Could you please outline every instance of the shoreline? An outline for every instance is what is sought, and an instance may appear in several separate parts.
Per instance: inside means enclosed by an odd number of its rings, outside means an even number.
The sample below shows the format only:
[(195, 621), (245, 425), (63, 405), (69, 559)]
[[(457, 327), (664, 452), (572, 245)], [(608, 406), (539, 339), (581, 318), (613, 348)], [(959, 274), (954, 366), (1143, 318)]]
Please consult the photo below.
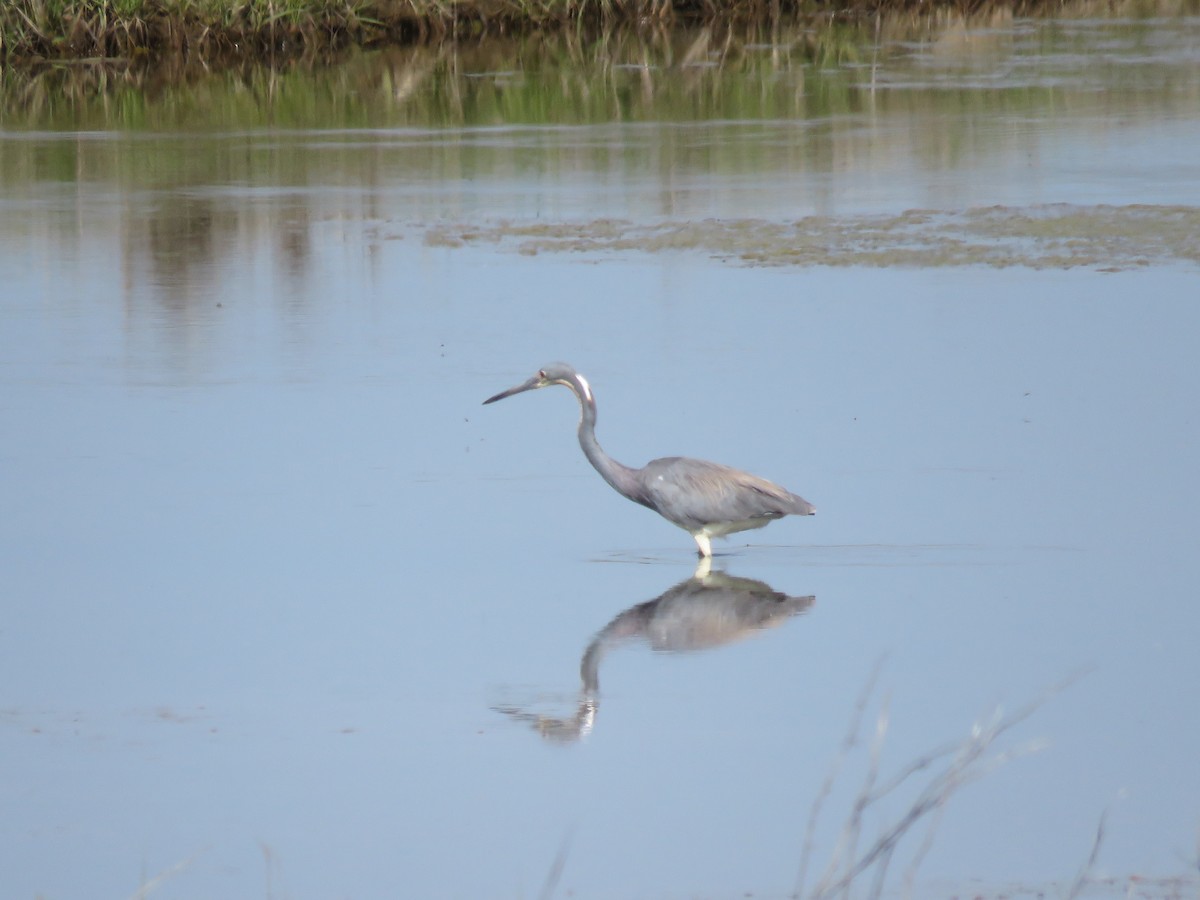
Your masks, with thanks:
[[(212, 59), (268, 60), (340, 51), (351, 46), (365, 47), (593, 27), (662, 27), (676, 23), (811, 20), (815, 25), (860, 19), (879, 14), (948, 12), (972, 15), (1003, 9), (1019, 15), (1065, 12), (1080, 4), (1058, 0), (852, 0), (842, 3), (811, 3), (792, 0), (666, 0), (626, 3), (615, 0), (469, 0), (449, 3), (439, 0), (249, 0), (234, 5), (218, 0), (14, 0), (0, 8), (0, 64), (15, 65), (52, 62), (103, 63), (185, 57)], [(1092, 2), (1088, 7), (1109, 10), (1126, 3)], [(1158, 6), (1153, 0), (1129, 0), (1138, 9)], [(1196, 0), (1179, 0), (1181, 7), (1196, 8)]]

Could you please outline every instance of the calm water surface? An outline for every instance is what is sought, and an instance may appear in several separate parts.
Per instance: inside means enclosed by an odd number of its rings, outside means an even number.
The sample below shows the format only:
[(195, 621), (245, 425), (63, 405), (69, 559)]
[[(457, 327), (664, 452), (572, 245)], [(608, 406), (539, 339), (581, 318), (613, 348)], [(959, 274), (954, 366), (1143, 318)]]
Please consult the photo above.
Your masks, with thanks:
[[(1106, 816), (1090, 894), (1123, 894), (1130, 875), (1154, 895), (1196, 891), (1200, 799), (1198, 661), (1200, 374), (1196, 226), (1200, 213), (1200, 18), (894, 23), (861, 31), (725, 35), (715, 31), (360, 55), (333, 69), (237, 72), (159, 83), (147, 74), (44, 73), (7, 84), (0, 129), (0, 795), (0, 893), (7, 897), (783, 897), (817, 887), (878, 755), (878, 786), (922, 757), (1040, 699), (1037, 711), (997, 737), (975, 779), (903, 838), (886, 873), (887, 890), (925, 896), (1066, 894)], [(599, 439), (625, 463), (681, 452), (743, 466), (806, 495), (821, 512), (722, 542), (711, 575), (695, 574), (691, 537), (610, 492), (578, 452), (575, 401), (560, 389), (479, 405), (556, 357), (585, 371), (600, 401)], [(902, 819), (953, 754), (867, 805), (857, 853)], [(860, 702), (858, 741), (841, 751)]]

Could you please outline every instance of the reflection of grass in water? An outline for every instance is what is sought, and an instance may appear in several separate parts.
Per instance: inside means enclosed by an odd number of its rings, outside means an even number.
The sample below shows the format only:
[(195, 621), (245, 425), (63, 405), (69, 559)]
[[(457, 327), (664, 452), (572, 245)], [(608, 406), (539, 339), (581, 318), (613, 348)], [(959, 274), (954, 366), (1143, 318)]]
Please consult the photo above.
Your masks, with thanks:
[(1087, 267), (1108, 271), (1135, 268), (1158, 262), (1200, 262), (1200, 208), (1132, 205), (1083, 207), (1066, 204), (1026, 208), (994, 207), (957, 213), (910, 211), (895, 216), (811, 217), (791, 222), (756, 220), (712, 220), (644, 225), (609, 219), (578, 223), (496, 223), (484, 226), (437, 226), (426, 232), (425, 242), (432, 246), (456, 247), (476, 243), (493, 243), (529, 256), (544, 252), (643, 252), (698, 251), (743, 264), (773, 266), (912, 266), (928, 267), (974, 265), (1032, 267), (1037, 269)]
[[(824, 172), (861, 159), (875, 167), (916, 155), (930, 168), (1021, 153), (1034, 142), (1022, 132), (987, 141), (980, 127), (998, 114), (1016, 119), (1078, 118), (1081, 128), (1102, 138), (1116, 116), (1133, 123), (1193, 115), (1197, 100), (1188, 68), (1175, 57), (1139, 51), (1135, 24), (1113, 25), (1130, 49), (1120, 54), (1083, 56), (1096, 42), (1061, 27), (1037, 28), (1037, 49), (1016, 45), (1010, 15), (966, 17), (945, 13), (885, 15), (877, 25), (789, 23), (608, 30), (348, 53), (335, 67), (312, 57), (211, 69), (199, 58), (174, 58), (162, 65), (53, 65), (0, 71), (0, 127), (10, 131), (239, 134), (248, 151), (231, 153), (221, 140), (181, 141), (50, 140), (5, 142), (0, 191), (43, 181), (115, 181), (123, 188), (225, 184), (308, 185), (336, 170), (339, 179), (373, 189), (404, 168), (428, 180), (508, 175), (535, 162), (558, 178), (595, 171), (682, 173)], [(1066, 69), (1045, 80), (1002, 77), (985, 88), (957, 83), (957, 72), (975, 78), (982, 57), (989, 71), (1047, 65), (1048, 56)], [(658, 131), (616, 128), (615, 136), (541, 136), (520, 126), (656, 123)], [(895, 124), (885, 145), (856, 128), (856, 119)], [(299, 131), (328, 130), (319, 165)], [(470, 135), (395, 135), (398, 129), (436, 130), (470, 128)], [(489, 140), (479, 129), (513, 125), (511, 140)], [(942, 81), (932, 84), (921, 54), (937, 59)], [(1096, 84), (1105, 88), (1105, 117), (1095, 117)], [(876, 71), (900, 83), (877, 91)], [(267, 130), (287, 133), (280, 140), (257, 137)], [(393, 153), (364, 152), (368, 144)], [(668, 127), (690, 122), (696, 130)]]
[[(9, 127), (82, 130), (94, 128), (166, 129), (213, 129), (262, 127), (325, 128), (435, 127), (510, 124), (568, 124), (621, 121), (692, 121), (708, 118), (773, 118), (854, 111), (861, 103), (851, 95), (862, 73), (834, 69), (871, 56), (875, 30), (855, 25), (794, 21), (769, 29), (752, 25), (604, 30), (389, 48), (377, 51), (283, 59), (272, 65), (240, 63), (210, 68), (202, 59), (178, 57), (158, 64), (99, 61), (94, 64), (9, 69), (0, 80), (0, 115)], [(928, 36), (939, 28), (936, 17), (907, 17), (895, 27), (897, 38)]]
[[(986, 126), (996, 118), (1063, 121), (1078, 133), (1104, 140), (1114, 121), (1138, 125), (1193, 116), (1198, 97), (1184, 51), (1162, 42), (1175, 23), (1091, 22), (1077, 30), (1062, 22), (1014, 29), (1008, 12), (983, 17), (905, 13), (881, 17), (879, 25), (787, 23), (600, 30), (351, 52), (335, 67), (310, 57), (211, 69), (199, 59), (174, 58), (164, 65), (93, 64), (0, 70), (0, 129), (51, 133), (0, 142), (0, 194), (29, 211), (0, 220), (0, 235), (39, 233), (73, 245), (81, 227), (115, 232), (129, 257), (146, 254), (171, 284), (194, 284), (224, 252), (252, 234), (280, 246), (287, 272), (304, 273), (316, 227), (333, 219), (386, 221), (398, 214), (385, 198), (396, 184), (449, 185), (450, 202), (412, 205), (414, 219), (444, 223), (421, 229), (428, 243), (454, 246), (488, 241), (527, 254), (556, 251), (703, 252), (744, 265), (966, 265), (1127, 268), (1162, 260), (1197, 261), (1196, 211), (1164, 207), (1053, 207), (772, 222), (753, 219), (690, 222), (675, 211), (676, 189), (699, 171), (720, 191), (748, 177), (763, 183), (792, 173), (885, 172), (916, 164), (930, 170), (1010, 162), (1038, 149), (1032, 131), (1015, 130), (998, 141)], [(493, 221), (446, 224), (458, 186), (468, 182), (507, 184), (535, 169), (556, 189), (605, 177), (667, 223), (559, 222), (544, 228)], [(59, 215), (43, 200), (62, 188), (84, 214), (99, 194), (121, 198), (100, 227), (86, 215)], [(956, 84), (957, 73), (1005, 72), (1052, 67), (1046, 80), (1003, 77), (985, 87)], [(1098, 28), (1120, 45), (1120, 52), (1093, 54)], [(894, 86), (875, 90), (875, 63)]]
[[(105, 128), (199, 130), (260, 127), (361, 128), (420, 126), (820, 118), (845, 113), (933, 110), (954, 117), (1002, 104), (1014, 116), (1049, 103), (1064, 112), (1093, 99), (1096, 84), (1079, 85), (1079, 55), (1095, 50), (1094, 39), (1057, 26), (1038, 27), (1036, 48), (1019, 47), (1011, 10), (1002, 8), (969, 15), (949, 11), (892, 13), (867, 23), (795, 18), (769, 23), (720, 21), (701, 26), (579, 29), (542, 34), (390, 47), (378, 51), (310, 52), (257, 58), (172, 55), (157, 62), (99, 57), (82, 63), (15, 67), (0, 70), (0, 120), (8, 127), (82, 130)], [(1087, 71), (1116, 95), (1137, 90), (1139, 107), (1177, 91), (1180, 103), (1189, 93), (1186, 69), (1172, 87), (1137, 79), (1137, 61), (1154, 53), (1134, 46), (1128, 53), (1088, 58)], [(1067, 77), (1022, 85), (1020, 79), (989, 82), (985, 92), (969, 84), (981, 65), (1057, 54), (1068, 62)], [(932, 70), (913, 62), (914, 47), (938, 61), (939, 90), (878, 90), (875, 75), (881, 69), (922, 84)], [(1200, 0), (1147, 0), (1164, 16), (1176, 2), (1200, 5)], [(1058, 16), (1093, 8), (1089, 0), (1058, 8)], [(1127, 18), (1117, 28), (1128, 38), (1141, 27)], [(949, 133), (940, 151), (952, 154), (954, 133)]]

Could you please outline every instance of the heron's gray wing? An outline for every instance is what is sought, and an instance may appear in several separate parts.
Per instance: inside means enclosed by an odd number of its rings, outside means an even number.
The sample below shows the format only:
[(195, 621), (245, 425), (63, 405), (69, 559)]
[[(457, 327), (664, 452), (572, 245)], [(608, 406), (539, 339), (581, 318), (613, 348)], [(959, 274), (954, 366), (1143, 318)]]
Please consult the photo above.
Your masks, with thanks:
[(813, 509), (807, 502), (772, 482), (726, 466), (702, 460), (678, 457), (670, 457), (652, 461), (640, 471), (641, 488), (648, 504), (672, 522), (686, 529), (694, 529), (711, 524), (776, 518), (790, 514), (805, 514)]

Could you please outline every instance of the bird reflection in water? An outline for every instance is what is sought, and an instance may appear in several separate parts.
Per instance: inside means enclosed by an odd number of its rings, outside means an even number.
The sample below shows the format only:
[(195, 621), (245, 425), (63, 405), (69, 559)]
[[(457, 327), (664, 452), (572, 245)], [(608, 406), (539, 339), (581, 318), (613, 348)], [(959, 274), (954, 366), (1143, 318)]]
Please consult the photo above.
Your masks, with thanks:
[(815, 601), (815, 596), (791, 596), (774, 590), (763, 582), (712, 571), (705, 558), (692, 576), (676, 585), (656, 599), (635, 605), (618, 615), (595, 635), (582, 656), (580, 670), (582, 685), (573, 715), (557, 717), (542, 714), (525, 707), (510, 705), (493, 706), (494, 710), (528, 725), (550, 743), (572, 743), (586, 736), (594, 726), (599, 706), (599, 671), (602, 659), (616, 647), (642, 640), (655, 651), (680, 652), (703, 650), (729, 644), (785, 622), (808, 611)]

